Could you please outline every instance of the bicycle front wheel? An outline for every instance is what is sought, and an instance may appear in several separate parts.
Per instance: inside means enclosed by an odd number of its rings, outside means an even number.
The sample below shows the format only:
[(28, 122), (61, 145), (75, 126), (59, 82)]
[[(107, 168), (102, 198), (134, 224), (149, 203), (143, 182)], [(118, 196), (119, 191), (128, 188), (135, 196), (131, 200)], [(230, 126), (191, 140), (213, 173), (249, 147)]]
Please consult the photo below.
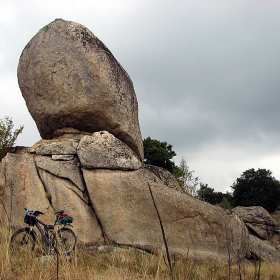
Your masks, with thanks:
[(35, 236), (34, 232), (30, 231), (30, 229), (28, 228), (22, 228), (20, 229), (19, 229), (12, 235), (10, 243), (11, 247), (12, 254), (15, 255), (22, 256), (27, 253), (28, 254), (34, 250), (35, 246)]
[(68, 228), (62, 228), (58, 230), (57, 235), (57, 246), (59, 251), (66, 254), (70, 254), (71, 251), (74, 250), (77, 240), (75, 233), (70, 229)]

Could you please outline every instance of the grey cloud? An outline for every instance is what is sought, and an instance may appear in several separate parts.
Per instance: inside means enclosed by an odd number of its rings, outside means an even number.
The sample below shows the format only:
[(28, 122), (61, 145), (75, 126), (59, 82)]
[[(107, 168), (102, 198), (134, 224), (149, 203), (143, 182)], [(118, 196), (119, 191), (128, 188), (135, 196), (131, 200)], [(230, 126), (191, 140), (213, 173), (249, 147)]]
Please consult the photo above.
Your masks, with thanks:
[[(279, 179), (280, 172), (276, 163), (280, 156), (279, 144), (280, 68), (280, 33), (280, 3), (276, 1), (149, 1), (129, 2), (125, 1), (118, 5), (113, 1), (88, 1), (80, 0), (68, 5), (68, 1), (32, 1), (25, 3), (16, 0), (13, 6), (15, 15), (13, 20), (7, 23), (0, 22), (1, 41), (0, 45), (1, 79), (9, 76), (16, 83), (16, 68), (21, 52), (30, 39), (46, 24), (58, 17), (78, 22), (88, 27), (108, 47), (130, 76), (134, 84), (139, 104), (139, 116), (143, 139), (148, 136), (172, 144), (177, 155), (176, 162), (182, 156), (186, 158), (191, 168), (210, 186), (221, 190), (227, 188), (245, 169), (265, 164), (262, 168), (270, 168)], [(1, 100), (5, 100), (5, 108), (1, 107), (0, 111), (14, 118), (17, 125), (25, 124), (24, 132), (19, 138), (17, 144), (31, 145), (40, 139), (34, 122), (28, 113), (18, 88), (8, 83), (0, 85)], [(9, 92), (9, 88), (13, 88), (11, 98), (3, 96), (3, 92)], [(14, 110), (11, 104), (18, 98), (20, 106)]]

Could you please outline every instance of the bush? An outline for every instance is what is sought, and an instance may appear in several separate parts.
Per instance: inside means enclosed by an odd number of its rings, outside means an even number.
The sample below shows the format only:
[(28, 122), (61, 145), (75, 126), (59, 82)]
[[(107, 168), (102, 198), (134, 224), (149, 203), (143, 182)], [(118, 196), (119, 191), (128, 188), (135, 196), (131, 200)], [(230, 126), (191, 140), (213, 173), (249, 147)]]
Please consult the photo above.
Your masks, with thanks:
[(18, 136), (22, 131), (24, 127), (22, 126), (21, 125), (19, 129), (15, 129), (15, 131), (12, 131), (12, 130), (14, 126), (12, 119), (9, 117), (5, 116), (3, 120), (1, 118), (0, 121), (0, 161), (4, 158), (14, 144)]
[(271, 170), (261, 169), (256, 170), (252, 168), (242, 173), (242, 174), (234, 183), (231, 187), (233, 190), (233, 202), (234, 206), (261, 206), (269, 212), (273, 212), (277, 210), (280, 205), (280, 182), (273, 177)]

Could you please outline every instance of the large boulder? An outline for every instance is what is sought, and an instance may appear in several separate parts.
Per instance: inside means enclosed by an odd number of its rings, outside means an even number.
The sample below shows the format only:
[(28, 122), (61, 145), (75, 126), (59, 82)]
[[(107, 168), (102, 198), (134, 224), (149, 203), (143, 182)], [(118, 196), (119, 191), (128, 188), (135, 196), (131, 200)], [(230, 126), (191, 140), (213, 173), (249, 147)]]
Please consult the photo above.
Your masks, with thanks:
[(280, 232), (278, 224), (276, 222), (263, 207), (257, 206), (245, 207), (239, 206), (235, 208), (234, 207), (233, 212), (237, 215), (243, 220), (249, 231), (249, 248), (253, 255), (263, 260), (266, 260), (270, 262), (280, 262)]
[(259, 238), (267, 240), (279, 245), (280, 250), (280, 232), (279, 227), (277, 223), (263, 207), (258, 206), (244, 207), (240, 206), (233, 209), (234, 212), (244, 221), (250, 232), (252, 234), (259, 237)]
[(87, 135), (82, 138), (77, 149), (77, 153), (81, 163), (81, 167), (88, 169), (94, 169), (98, 168), (109, 169), (135, 170), (141, 167), (142, 163), (135, 154), (128, 146), (108, 132), (106, 131), (102, 131), (100, 132), (96, 132), (91, 135)]
[(260, 260), (265, 260), (271, 263), (275, 263), (279, 265), (280, 255), (280, 251), (272, 244), (255, 236), (250, 234), (249, 237), (250, 250), (253, 256), (262, 259)]
[(20, 88), (30, 113), (35, 121), (42, 139), (53, 139), (56, 130), (64, 128), (72, 128), (92, 133), (97, 131), (106, 130), (122, 141), (132, 149), (140, 160), (143, 160), (143, 144), (138, 119), (138, 105), (132, 82), (128, 75), (105, 45), (87, 28), (77, 23), (58, 19), (43, 28), (32, 38), (23, 51), (18, 66), (18, 79)]
[(82, 170), (90, 197), (107, 239), (115, 243), (135, 246), (150, 251), (158, 252), (164, 248), (163, 237), (156, 209), (158, 209), (164, 228), (167, 242), (171, 253), (187, 257), (187, 256), (198, 259), (219, 260), (228, 260), (228, 246), (229, 242), (232, 248), (243, 248), (239, 257), (244, 257), (248, 252), (248, 234), (243, 222), (233, 213), (201, 201), (167, 186), (162, 180), (147, 168), (142, 168), (131, 172), (112, 170)]

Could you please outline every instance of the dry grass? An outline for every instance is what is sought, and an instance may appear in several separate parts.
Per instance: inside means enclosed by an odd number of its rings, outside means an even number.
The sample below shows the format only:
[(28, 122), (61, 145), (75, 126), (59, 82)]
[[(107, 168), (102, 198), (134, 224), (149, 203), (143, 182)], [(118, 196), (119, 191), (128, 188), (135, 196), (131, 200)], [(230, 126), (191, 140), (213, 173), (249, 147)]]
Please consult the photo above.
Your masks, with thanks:
[(280, 226), (280, 213), (276, 212), (277, 213), (272, 213), (270, 214), (275, 221), (276, 221), (279, 226)]
[[(59, 257), (59, 267), (58, 280), (97, 280), (110, 279), (114, 280), (135, 279), (154, 279), (161, 280), (170, 279), (169, 270), (165, 264), (162, 256), (153, 255), (132, 248), (119, 252), (111, 252), (111, 253), (92, 251), (89, 246), (84, 246), (80, 245), (72, 255), (70, 260), (63, 256)], [(28, 254), (18, 257), (11, 256), (9, 248), (9, 240), (10, 236), (7, 230), (0, 229), (0, 254), (1, 264), (0, 279), (11, 280), (15, 280), (19, 279), (24, 280), (30, 279), (43, 280), (57, 280), (57, 264), (55, 256), (51, 257), (48, 261), (44, 262), (39, 261), (34, 255)], [(190, 279), (200, 280), (211, 279), (224, 280), (228, 279), (228, 268), (226, 264), (203, 263), (199, 263), (189, 260), (177, 260), (174, 266), (174, 279)], [(280, 279), (280, 267), (262, 262), (260, 279), (265, 280)], [(255, 267), (251, 264), (246, 264), (246, 280), (256, 279)], [(238, 270), (235, 265), (232, 269), (232, 279), (239, 279), (238, 274)]]

